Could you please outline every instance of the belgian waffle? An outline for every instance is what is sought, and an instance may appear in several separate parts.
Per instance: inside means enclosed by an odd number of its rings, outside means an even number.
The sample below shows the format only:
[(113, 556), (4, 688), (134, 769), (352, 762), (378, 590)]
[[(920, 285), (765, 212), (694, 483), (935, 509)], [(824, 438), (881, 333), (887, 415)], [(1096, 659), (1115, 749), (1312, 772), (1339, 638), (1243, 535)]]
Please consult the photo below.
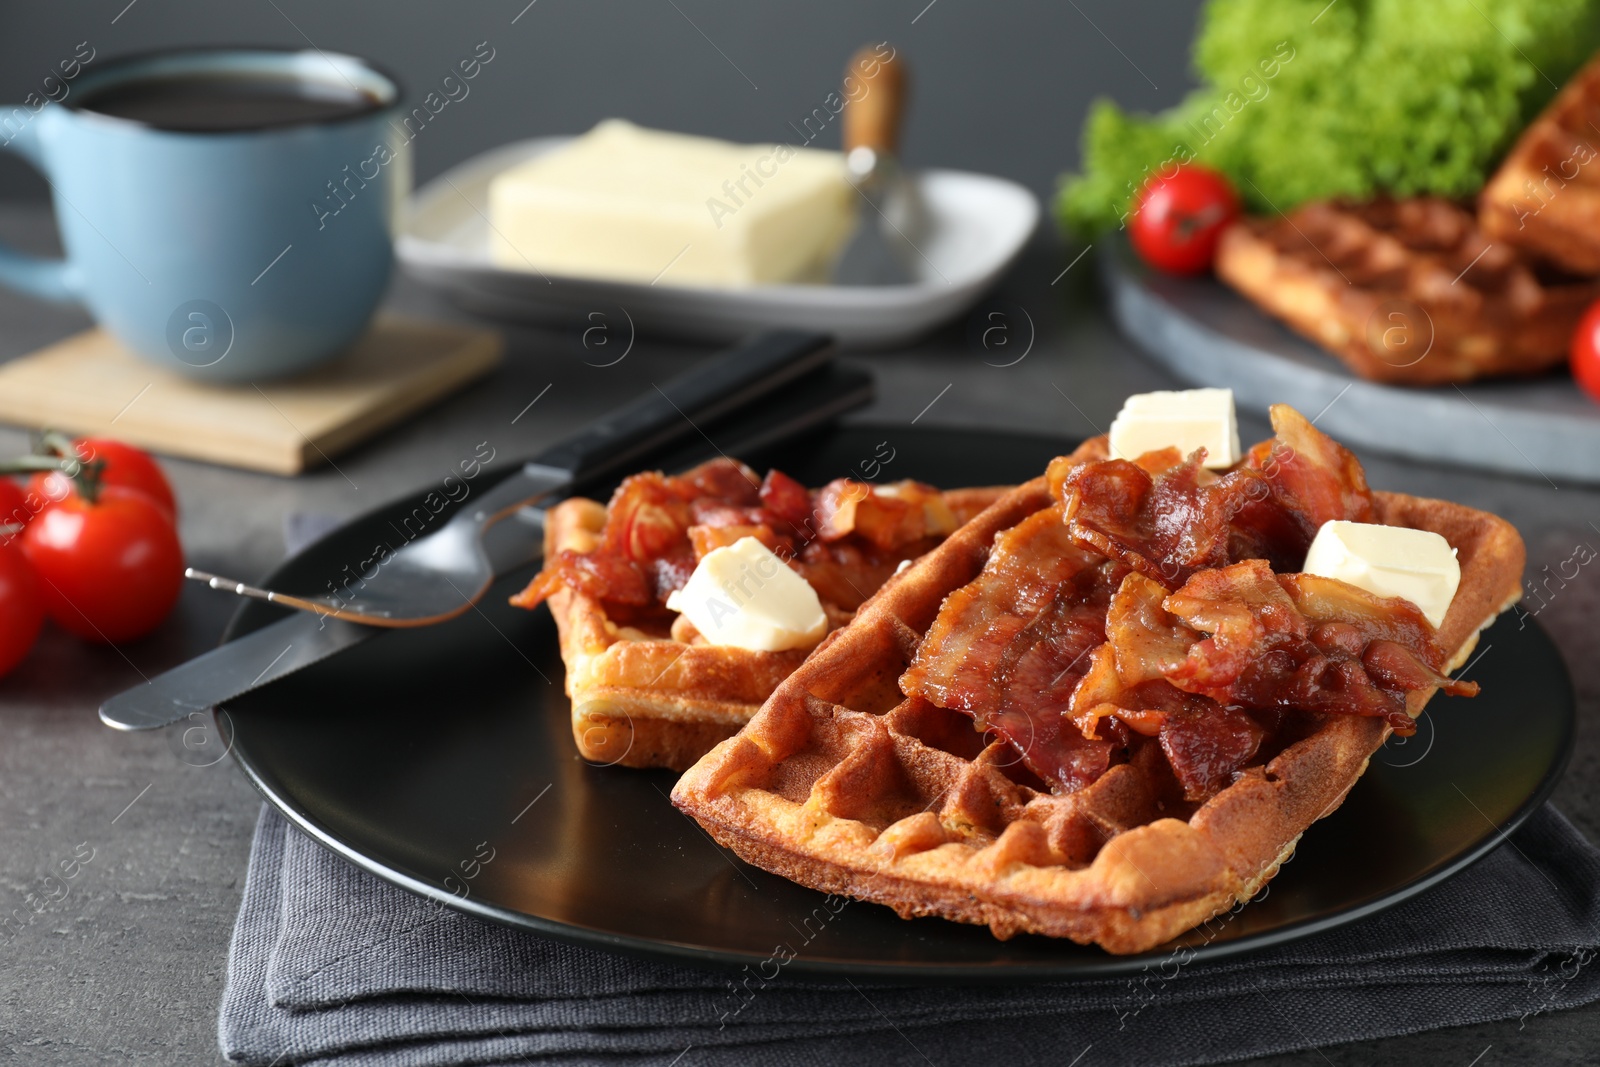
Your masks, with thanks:
[[(1014, 750), (975, 731), (971, 718), (904, 695), (899, 683), (948, 595), (980, 575), (996, 537), (1054, 502), (1042, 477), (1016, 488), (885, 586), (787, 678), (740, 734), (720, 744), (678, 781), (672, 801), (743, 859), (810, 887), (889, 905), (903, 917), (932, 915), (989, 926), (998, 938), (1029, 932), (1099, 944), (1113, 953), (1143, 952), (1256, 894), (1289, 857), (1306, 827), (1338, 806), (1391, 730), (1383, 719), (1331, 714), (1262, 765), (1249, 767), (1184, 820), (1164, 814), (1157, 768), (1137, 760), (1117, 765), (1079, 791), (1057, 796), (1018, 781)], [(1438, 634), (1439, 647), (1453, 650), (1449, 670), (1465, 662), (1481, 629), (1518, 597), (1524, 550), (1515, 529), (1492, 515), (1441, 501), (1378, 492), (1374, 504), (1380, 522), (1437, 531), (1458, 550), (1462, 583)], [(1080, 448), (1073, 459), (1104, 458), (1102, 437)], [(1431, 690), (1414, 693), (1418, 712)]]
[(1600, 281), (1574, 279), (1480, 230), (1470, 212), (1451, 201), (1428, 197), (1359, 203), (1317, 200), (1278, 218), (1243, 218), (1223, 233), (1215, 262), (1218, 276), (1297, 331), (1328, 349), (1361, 378), (1412, 385), (1460, 382), (1486, 376), (1536, 373), (1564, 362), (1572, 333), (1587, 306), (1600, 295)]
[(1600, 57), (1583, 68), (1534, 122), (1525, 130), (1479, 196), (1479, 219), (1487, 236), (1528, 249), (1577, 274), (1600, 275), (1600, 113)]
[[(670, 633), (651, 632), (612, 621), (601, 601), (564, 587), (547, 601), (558, 627), (575, 742), (583, 758), (609, 765), (684, 769), (745, 724), (776, 687), (805, 660), (806, 650), (768, 652), (705, 644), (681, 618)], [(564, 548), (589, 553), (597, 543), (606, 520), (605, 506), (590, 499), (571, 498), (551, 509), (546, 518), (545, 548), (547, 560)], [(958, 522), (965, 522), (999, 497), (1004, 489), (951, 490), (942, 494)], [(832, 628), (846, 623), (851, 614), (823, 600)]]

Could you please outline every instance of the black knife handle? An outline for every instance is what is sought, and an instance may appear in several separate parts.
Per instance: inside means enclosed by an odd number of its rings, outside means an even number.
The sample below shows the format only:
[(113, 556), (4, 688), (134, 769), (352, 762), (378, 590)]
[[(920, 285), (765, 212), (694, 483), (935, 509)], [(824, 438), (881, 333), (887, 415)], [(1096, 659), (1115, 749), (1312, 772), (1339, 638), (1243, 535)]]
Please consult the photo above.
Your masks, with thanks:
[(778, 330), (759, 333), (719, 356), (667, 382), (596, 421), (580, 433), (547, 449), (532, 461), (534, 466), (568, 471), (574, 481), (588, 480), (627, 466), (680, 437), (697, 433), (697, 427), (767, 394), (836, 358), (836, 347), (831, 336), (813, 332)]
[(875, 378), (864, 370), (835, 364), (807, 374), (779, 393), (703, 427), (714, 444), (698, 438), (687, 441), (656, 461), (654, 465), (673, 473), (723, 453), (740, 461), (751, 454), (823, 426), (847, 412), (869, 404), (875, 398)]
[[(859, 369), (832, 364), (795, 380), (788, 388), (703, 427), (714, 445), (698, 436), (649, 459), (650, 467), (676, 473), (715, 457), (719, 451), (735, 459), (755, 459), (753, 454), (823, 427), (845, 413), (871, 403), (875, 394), (873, 375)], [(496, 575), (502, 575), (517, 567), (537, 560), (542, 553), (540, 537), (526, 533), (500, 541), (488, 549)], [(488, 492), (498, 494), (502, 486), (507, 486), (504, 496), (490, 500), (489, 508), (518, 507), (536, 487), (514, 474)], [(610, 479), (603, 477), (597, 481), (574, 484), (575, 491), (603, 499)]]

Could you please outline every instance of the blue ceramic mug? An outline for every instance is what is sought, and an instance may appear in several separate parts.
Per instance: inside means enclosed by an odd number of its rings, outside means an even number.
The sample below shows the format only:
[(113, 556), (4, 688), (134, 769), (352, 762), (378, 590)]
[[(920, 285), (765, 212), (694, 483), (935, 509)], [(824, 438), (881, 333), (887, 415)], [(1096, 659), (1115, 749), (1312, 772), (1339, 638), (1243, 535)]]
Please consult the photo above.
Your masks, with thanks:
[(32, 96), (25, 106), (0, 107), (0, 146), (21, 154), (48, 178), (66, 256), (61, 260), (38, 259), (0, 246), (0, 283), (45, 299), (82, 305), (132, 351), (154, 364), (200, 380), (239, 382), (286, 376), (334, 357), (362, 334), (390, 279), (398, 214), (411, 183), (407, 140), (393, 121), (401, 91), (395, 81), (359, 58), (322, 52), (230, 49), (168, 52), (103, 62), (77, 57), (48, 100)]

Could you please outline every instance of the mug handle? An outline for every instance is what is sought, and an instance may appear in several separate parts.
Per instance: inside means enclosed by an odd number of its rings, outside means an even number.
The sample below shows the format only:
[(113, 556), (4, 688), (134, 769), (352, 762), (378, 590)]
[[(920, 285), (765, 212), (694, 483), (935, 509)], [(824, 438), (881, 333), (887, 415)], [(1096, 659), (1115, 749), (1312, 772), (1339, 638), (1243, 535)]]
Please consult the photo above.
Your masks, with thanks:
[[(82, 304), (78, 273), (66, 259), (49, 259), (27, 255), (0, 243), (0, 284), (38, 298), (65, 304)], [(38, 138), (38, 122), (41, 114), (23, 106), (0, 106), (0, 150), (14, 152), (42, 173), (46, 171)]]

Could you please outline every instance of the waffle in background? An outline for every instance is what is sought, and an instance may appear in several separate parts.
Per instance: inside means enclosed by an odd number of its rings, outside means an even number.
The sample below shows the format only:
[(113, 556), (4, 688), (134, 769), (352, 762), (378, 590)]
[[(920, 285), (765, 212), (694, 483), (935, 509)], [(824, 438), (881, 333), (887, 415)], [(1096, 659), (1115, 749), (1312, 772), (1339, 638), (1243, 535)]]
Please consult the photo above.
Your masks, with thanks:
[(1375, 381), (1411, 384), (1465, 382), (1479, 377), (1538, 373), (1565, 362), (1571, 335), (1587, 306), (1600, 296), (1600, 280), (1578, 279), (1483, 233), (1468, 210), (1448, 200), (1426, 197), (1398, 200), (1382, 198), (1369, 202), (1315, 201), (1277, 218), (1243, 218), (1224, 233), (1217, 252), (1216, 274), (1266, 310), (1337, 356), (1357, 375)]
[(1486, 235), (1544, 256), (1570, 272), (1587, 275), (1600, 274), (1600, 146), (1600, 56), (1584, 67), (1522, 134), (1479, 196), (1479, 219)]

